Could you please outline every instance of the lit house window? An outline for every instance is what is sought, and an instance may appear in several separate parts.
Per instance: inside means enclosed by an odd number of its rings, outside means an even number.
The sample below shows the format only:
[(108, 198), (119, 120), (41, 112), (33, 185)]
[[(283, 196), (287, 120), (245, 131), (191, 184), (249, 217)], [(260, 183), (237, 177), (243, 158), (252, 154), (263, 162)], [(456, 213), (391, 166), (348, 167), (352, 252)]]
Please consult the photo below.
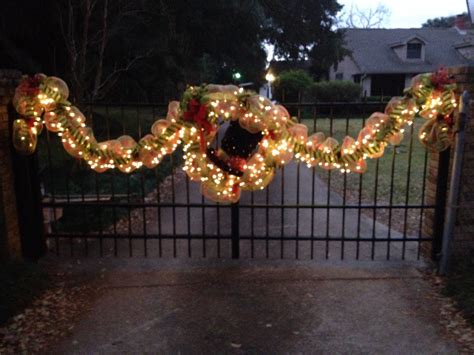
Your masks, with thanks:
[(337, 80), (343, 80), (343, 73), (336, 73), (335, 78)]
[(407, 59), (421, 59), (422, 44), (420, 43), (408, 43), (407, 46)]

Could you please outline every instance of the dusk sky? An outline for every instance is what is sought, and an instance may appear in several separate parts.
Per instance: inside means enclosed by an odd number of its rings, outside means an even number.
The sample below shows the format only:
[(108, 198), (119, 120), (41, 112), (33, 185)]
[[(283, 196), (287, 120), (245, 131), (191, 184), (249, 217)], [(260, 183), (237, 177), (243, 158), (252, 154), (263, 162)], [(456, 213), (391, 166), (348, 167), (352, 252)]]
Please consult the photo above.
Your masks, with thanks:
[(401, 0), (394, 1), (380, 0), (338, 0), (338, 2), (348, 8), (353, 4), (362, 9), (376, 8), (378, 4), (382, 4), (389, 8), (391, 12), (391, 16), (387, 22), (383, 27), (390, 28), (400, 28), (421, 27), (421, 24), (430, 18), (454, 15), (459, 14), (463, 12), (467, 12), (467, 7), (466, 0)]

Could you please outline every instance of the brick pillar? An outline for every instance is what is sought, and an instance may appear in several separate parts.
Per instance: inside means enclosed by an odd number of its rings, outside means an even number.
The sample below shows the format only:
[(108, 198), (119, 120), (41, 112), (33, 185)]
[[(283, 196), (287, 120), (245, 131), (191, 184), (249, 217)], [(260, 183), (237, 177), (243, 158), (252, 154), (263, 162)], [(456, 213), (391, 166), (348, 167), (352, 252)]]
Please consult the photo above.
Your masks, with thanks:
[(15, 192), (15, 187), (14, 176), (11, 157), (11, 138), (9, 129), (8, 105), (11, 100), (15, 88), (21, 76), (20, 72), (13, 70), (0, 70), (0, 260), (13, 259), (21, 258), (21, 237), (19, 225)]
[(453, 238), (452, 251), (452, 260), (460, 260), (467, 257), (474, 257), (474, 66), (469, 67), (455, 68), (453, 73), (459, 83), (461, 91), (467, 90), (470, 95), (470, 116), (468, 119), (465, 132), (465, 137), (464, 152), (462, 166), (460, 189), (459, 199)]
[[(453, 247), (455, 254), (461, 252), (468, 252), (470, 244), (470, 250), (474, 250), (474, 208), (472, 207), (474, 203), (474, 186), (472, 183), (474, 176), (474, 118), (471, 118), (468, 124), (466, 135), (465, 154), (463, 164), (462, 178), (460, 192), (460, 201), (461, 207), (458, 211), (458, 216), (454, 234), (454, 240)], [(443, 201), (443, 197), (447, 196), (449, 185), (442, 186), (443, 182), (439, 180), (439, 177), (445, 175), (446, 169), (450, 175), (451, 162), (446, 153), (434, 153), (430, 153), (429, 158), (425, 194), (425, 204), (430, 205), (436, 205), (437, 201)], [(425, 210), (423, 224), (423, 235), (426, 237), (434, 237), (435, 241), (433, 244), (434, 249), (428, 250), (436, 260), (441, 246), (439, 237), (442, 237), (442, 223), (446, 212), (442, 208), (437, 211), (431, 210)], [(465, 89), (471, 93), (471, 98), (474, 98), (474, 67), (455, 67), (448, 69), (451, 76), (453, 76), (457, 84), (457, 92), (460, 96)], [(471, 108), (471, 116), (473, 112)], [(470, 204), (471, 207), (466, 207)]]

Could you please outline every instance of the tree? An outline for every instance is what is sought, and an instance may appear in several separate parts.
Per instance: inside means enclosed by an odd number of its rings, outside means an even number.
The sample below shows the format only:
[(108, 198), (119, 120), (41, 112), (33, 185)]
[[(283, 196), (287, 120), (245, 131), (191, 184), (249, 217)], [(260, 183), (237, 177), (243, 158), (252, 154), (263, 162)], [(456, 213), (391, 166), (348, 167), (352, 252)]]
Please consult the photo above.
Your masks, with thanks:
[(323, 0), (319, 1), (309, 0), (261, 0), (266, 15), (265, 28), (265, 39), (274, 46), (275, 55), (290, 61), (309, 60), (313, 63), (310, 69), (313, 75), (318, 78), (325, 76), (330, 66), (340, 61), (348, 52), (343, 47), (343, 31), (333, 29), (337, 21), (336, 15), (343, 8), (336, 0)]
[(266, 55), (263, 42), (274, 44), (277, 55), (292, 60), (313, 59), (313, 74), (318, 75), (342, 57), (342, 33), (333, 29), (340, 6), (336, 0), (143, 0), (132, 1), (119, 0), (3, 0), (0, 16), (0, 66), (15, 67), (27, 73), (41, 72), (66, 78), (75, 100), (164, 100), (178, 97), (187, 84), (206, 82), (230, 83), (234, 72), (242, 73), (242, 81), (258, 83), (263, 79)]
[[(91, 101), (104, 98), (117, 82), (121, 74), (126, 73), (142, 59), (151, 54), (153, 49), (136, 50), (133, 54), (117, 53), (120, 47), (115, 41), (120, 41), (123, 49), (130, 50), (131, 48), (122, 39), (137, 21), (139, 12), (137, 8), (132, 7), (129, 2), (120, 0), (112, 1), (85, 0), (77, 1), (69, 0), (59, 4), (57, 13), (66, 50), (69, 67), (67, 76), (76, 100), (82, 101), (86, 100)], [(110, 56), (114, 50), (116, 55)]]
[(387, 22), (391, 14), (389, 9), (383, 4), (379, 4), (374, 8), (369, 8), (367, 9), (358, 7), (357, 5), (351, 5), (347, 13), (346, 13), (341, 16), (343, 25), (347, 28), (362, 28), (366, 29), (371, 28), (382, 28)]
[(462, 13), (464, 14), (451, 16), (443, 17), (439, 17), (431, 19), (429, 19), (424, 23), (422, 25), (423, 28), (450, 28), (454, 26), (457, 18), (461, 18), (461, 20), (463, 20), (466, 25), (470, 27), (470, 21), (467, 13)]

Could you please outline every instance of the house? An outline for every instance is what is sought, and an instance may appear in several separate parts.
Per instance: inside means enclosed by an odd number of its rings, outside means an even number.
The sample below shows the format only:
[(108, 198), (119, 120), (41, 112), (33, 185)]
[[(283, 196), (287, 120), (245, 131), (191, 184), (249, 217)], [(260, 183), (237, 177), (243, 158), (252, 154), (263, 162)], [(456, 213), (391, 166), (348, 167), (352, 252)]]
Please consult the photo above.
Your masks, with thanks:
[(455, 28), (423, 28), (401, 29), (347, 29), (345, 33), (346, 46), (352, 53), (330, 69), (329, 80), (350, 80), (361, 84), (363, 96), (393, 96), (402, 94), (404, 88), (409, 86), (411, 78), (416, 74), (434, 71), (442, 66), (447, 67), (465, 65), (474, 65), (474, 34), (470, 31)]

